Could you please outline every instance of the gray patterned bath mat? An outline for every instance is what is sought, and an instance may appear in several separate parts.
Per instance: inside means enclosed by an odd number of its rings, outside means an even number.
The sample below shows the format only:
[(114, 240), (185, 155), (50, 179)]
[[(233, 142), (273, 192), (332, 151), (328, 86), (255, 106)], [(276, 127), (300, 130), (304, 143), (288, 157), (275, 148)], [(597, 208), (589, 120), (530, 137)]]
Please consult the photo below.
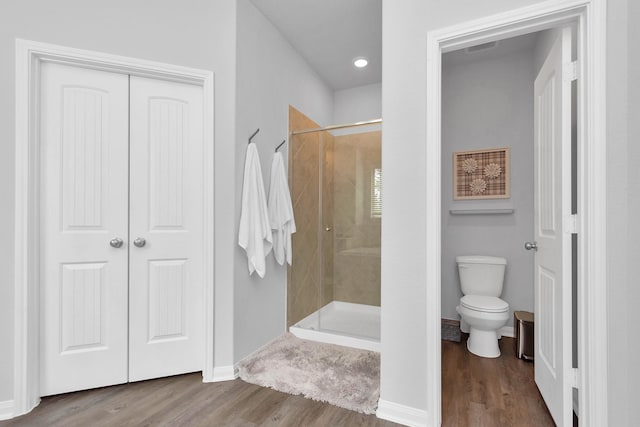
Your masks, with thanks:
[(446, 319), (442, 319), (441, 326), (441, 339), (448, 341), (461, 342), (461, 333), (458, 322), (452, 321)]

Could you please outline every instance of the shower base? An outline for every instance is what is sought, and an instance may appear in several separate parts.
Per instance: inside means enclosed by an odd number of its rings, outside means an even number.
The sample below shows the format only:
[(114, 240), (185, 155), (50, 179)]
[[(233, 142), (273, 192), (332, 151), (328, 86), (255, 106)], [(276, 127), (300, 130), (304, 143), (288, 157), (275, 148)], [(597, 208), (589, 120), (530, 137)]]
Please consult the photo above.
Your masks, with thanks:
[(361, 304), (357, 304), (338, 301), (333, 301), (317, 311), (308, 316), (289, 328), (290, 332), (299, 338), (373, 351), (380, 352), (380, 307)]

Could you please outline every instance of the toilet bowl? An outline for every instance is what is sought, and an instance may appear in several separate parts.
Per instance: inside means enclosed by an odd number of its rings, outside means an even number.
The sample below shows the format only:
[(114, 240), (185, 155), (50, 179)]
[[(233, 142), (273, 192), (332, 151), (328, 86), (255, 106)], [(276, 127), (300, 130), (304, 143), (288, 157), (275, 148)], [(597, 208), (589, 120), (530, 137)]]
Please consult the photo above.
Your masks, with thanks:
[(498, 343), (499, 335), (498, 330), (505, 325), (509, 318), (509, 305), (504, 301), (496, 297), (470, 295), (461, 297), (460, 304), (456, 309), (468, 327), (469, 337), (467, 341), (467, 349), (472, 353), (482, 357), (495, 358), (501, 355)]
[(509, 303), (499, 298), (502, 293), (506, 259), (497, 257), (479, 256), (460, 256), (456, 258), (460, 275), (461, 289), (464, 295), (460, 300), (460, 304), (455, 308), (461, 317), (461, 330), (470, 334), (466, 345), (470, 352), (482, 357), (493, 358), (501, 356), (498, 341), (500, 337), (499, 329), (506, 324), (509, 318)]

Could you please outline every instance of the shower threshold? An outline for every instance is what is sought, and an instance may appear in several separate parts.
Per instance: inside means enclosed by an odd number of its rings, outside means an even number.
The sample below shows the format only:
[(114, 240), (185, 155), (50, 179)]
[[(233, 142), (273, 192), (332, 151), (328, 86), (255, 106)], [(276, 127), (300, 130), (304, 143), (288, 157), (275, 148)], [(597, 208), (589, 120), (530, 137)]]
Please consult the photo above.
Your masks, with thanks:
[(380, 352), (380, 307), (374, 306), (337, 301), (333, 301), (326, 305), (289, 328), (290, 332), (299, 338), (373, 351)]

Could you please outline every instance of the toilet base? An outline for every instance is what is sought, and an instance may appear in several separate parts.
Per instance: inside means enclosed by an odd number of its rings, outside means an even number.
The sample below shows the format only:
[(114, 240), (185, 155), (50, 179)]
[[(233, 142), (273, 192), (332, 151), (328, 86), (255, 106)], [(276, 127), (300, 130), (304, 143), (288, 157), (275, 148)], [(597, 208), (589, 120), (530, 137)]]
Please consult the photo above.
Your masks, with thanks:
[(467, 341), (467, 349), (472, 353), (478, 356), (488, 358), (498, 358), (501, 354), (498, 343), (497, 333), (495, 330), (491, 331), (476, 329), (471, 326), (470, 328), (469, 337)]

